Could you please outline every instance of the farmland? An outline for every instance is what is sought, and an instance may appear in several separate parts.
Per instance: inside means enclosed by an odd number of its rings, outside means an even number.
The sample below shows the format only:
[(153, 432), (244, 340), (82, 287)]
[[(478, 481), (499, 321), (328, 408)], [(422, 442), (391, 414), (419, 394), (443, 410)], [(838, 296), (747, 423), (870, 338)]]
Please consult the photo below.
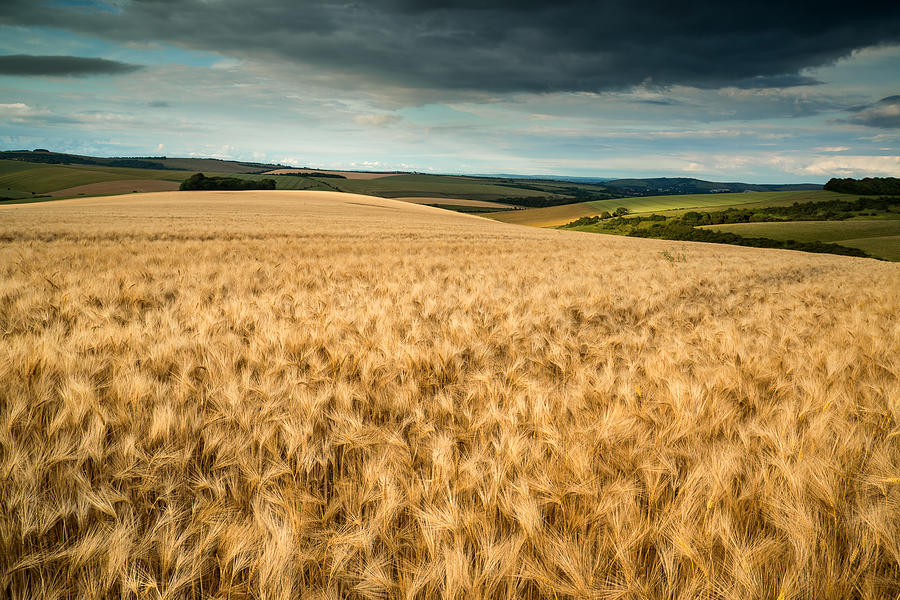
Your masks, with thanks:
[(149, 179), (138, 179), (136, 180), (118, 180), (99, 183), (93, 183), (57, 190), (49, 193), (48, 195), (62, 197), (83, 196), (116, 195), (135, 192), (146, 192), (173, 191), (179, 189), (179, 182), (171, 180)]
[(824, 221), (757, 223), (746, 223), (708, 226), (707, 228), (720, 231), (726, 231), (749, 237), (764, 237), (781, 240), (792, 239), (799, 241), (815, 241), (832, 242), (847, 246), (858, 247), (886, 259), (900, 261), (900, 219), (856, 219), (844, 221)]
[(281, 168), (261, 173), (264, 175), (313, 175), (320, 174), (333, 175), (340, 178), (353, 179), (375, 179), (394, 176), (396, 173), (382, 173), (372, 172), (350, 171), (323, 170), (319, 169), (288, 168)]
[(486, 201), (501, 201), (505, 199), (521, 197), (532, 197), (541, 198), (547, 196), (547, 192), (500, 185), (488, 179), (440, 175), (403, 174), (371, 179), (339, 179), (289, 176), (255, 175), (240, 175), (244, 178), (256, 179), (271, 178), (276, 180), (278, 189), (306, 189), (316, 191), (337, 191), (362, 194), (388, 198), (403, 197), (456, 198)]
[[(805, 201), (809, 198), (836, 197), (830, 192), (803, 189), (805, 185), (781, 186), (707, 182), (686, 178), (663, 178), (591, 182), (509, 176), (472, 176), (321, 170), (305, 168), (272, 168), (276, 165), (212, 159), (151, 157), (114, 159), (41, 152), (7, 152), (2, 155), (16, 160), (0, 160), (0, 189), (7, 188), (0, 196), (4, 202), (29, 202), (45, 200), (45, 196), (69, 197), (85, 194), (115, 194), (133, 191), (161, 191), (173, 189), (172, 182), (180, 182), (198, 171), (209, 177), (225, 176), (252, 180), (273, 179), (278, 190), (329, 191), (353, 193), (388, 198), (415, 198), (427, 200), (427, 204), (457, 211), (490, 214), (490, 205), (477, 206), (471, 203), (500, 203), (495, 219), (505, 222), (545, 227), (562, 225), (577, 218), (624, 206), (635, 212), (656, 211), (738, 204)], [(736, 193), (641, 196), (651, 190), (716, 189), (723, 186), (739, 189), (755, 190), (753, 194)], [(132, 183), (138, 178), (147, 180), (142, 186)], [(116, 165), (140, 165), (144, 168), (130, 168)]]
[(633, 215), (621, 214), (621, 210), (614, 215), (607, 213), (575, 220), (562, 227), (568, 230), (673, 240), (707, 242), (830, 253), (895, 260), (900, 258), (896, 253), (900, 221), (900, 197), (882, 196), (853, 197), (848, 195), (819, 201), (784, 203), (765, 206), (735, 206), (722, 210), (666, 211)]
[(0, 197), (8, 190), (28, 194), (42, 194), (73, 187), (99, 183), (141, 179), (181, 181), (191, 173), (168, 170), (137, 169), (86, 165), (46, 165), (16, 161), (0, 161)]
[(582, 217), (594, 216), (606, 211), (612, 212), (619, 207), (624, 207), (635, 213), (665, 212), (669, 214), (678, 214), (671, 211), (697, 209), (718, 210), (731, 207), (744, 207), (749, 208), (828, 200), (834, 198), (850, 198), (854, 197), (820, 190), (798, 191), (673, 195), (620, 198), (587, 202), (489, 215), (494, 219), (503, 222), (540, 227), (553, 227), (563, 225)]
[(417, 204), (433, 205), (446, 204), (482, 208), (493, 208), (497, 210), (507, 210), (514, 207), (511, 205), (495, 202), (454, 198), (415, 197), (398, 197), (394, 199)]
[[(358, 178), (346, 179), (236, 173), (236, 166), (230, 164), (222, 171), (204, 171), (213, 177), (224, 175), (254, 180), (275, 179), (279, 190), (339, 191), (383, 197), (427, 197), (439, 199), (457, 199), (479, 201), (492, 201), (524, 197), (540, 198), (557, 197), (553, 192), (500, 185), (493, 179), (450, 176), (403, 174), (372, 178), (362, 175)], [(62, 165), (33, 163), (0, 159), (0, 197), (16, 198), (57, 192), (75, 187), (140, 179), (180, 182), (194, 173), (189, 171), (142, 169), (89, 165)], [(197, 161), (206, 160), (213, 166), (223, 167), (223, 162), (205, 159), (167, 159), (171, 165), (198, 165)], [(110, 193), (122, 193), (120, 186), (110, 186)], [(77, 190), (70, 195), (76, 195), (82, 191)], [(102, 188), (95, 193), (104, 193)]]
[(0, 207), (0, 595), (5, 597), (436, 598), (896, 598), (900, 587), (900, 265), (875, 260), (520, 227), (389, 199), (324, 192), (271, 191), (137, 194)]

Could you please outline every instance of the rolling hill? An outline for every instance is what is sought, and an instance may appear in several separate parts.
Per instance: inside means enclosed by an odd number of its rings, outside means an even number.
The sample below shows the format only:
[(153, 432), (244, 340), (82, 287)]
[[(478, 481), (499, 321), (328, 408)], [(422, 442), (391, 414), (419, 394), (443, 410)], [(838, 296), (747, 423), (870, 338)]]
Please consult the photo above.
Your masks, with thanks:
[[(797, 190), (822, 187), (813, 185), (761, 185), (711, 182), (685, 178), (667, 178), (603, 180), (596, 178), (575, 177), (567, 179), (561, 177), (432, 175), (419, 173), (336, 171), (288, 168), (278, 165), (213, 159), (153, 157), (103, 158), (38, 151), (0, 151), (0, 172), (8, 177), (0, 181), (0, 189), (7, 188), (1, 197), (13, 200), (52, 192), (58, 197), (62, 190), (87, 185), (148, 178), (160, 181), (180, 181), (197, 171), (209, 176), (233, 176), (251, 179), (274, 178), (278, 190), (338, 191), (385, 197), (423, 197), (491, 202), (495, 201), (521, 208), (533, 208), (602, 201), (623, 197), (637, 197), (693, 193), (706, 194), (727, 189), (733, 191)], [(121, 193), (127, 184), (95, 188), (92, 193)], [(51, 170), (33, 173), (37, 165)], [(157, 183), (155, 189), (167, 189), (165, 184)]]
[(815, 184), (751, 184), (736, 182), (715, 182), (689, 178), (647, 178), (639, 179), (631, 178), (629, 179), (616, 179), (604, 182), (603, 185), (621, 192), (625, 195), (653, 195), (661, 193), (683, 195), (689, 194), (720, 193), (760, 192), (821, 190), (823, 185)]
[(605, 211), (613, 212), (619, 207), (624, 207), (635, 213), (665, 212), (703, 208), (711, 210), (732, 207), (746, 207), (767, 206), (819, 201), (849, 196), (818, 190), (799, 191), (673, 195), (619, 198), (510, 212), (493, 213), (486, 216), (502, 222), (539, 227), (554, 227), (566, 224), (581, 217), (595, 216)]
[(817, 241), (836, 243), (846, 246), (857, 247), (887, 260), (900, 261), (900, 219), (854, 219), (843, 221), (825, 221), (753, 223), (745, 223), (707, 226), (708, 229), (730, 232), (747, 237), (765, 237), (778, 240)]
[(52, 152), (44, 150), (29, 151), (25, 150), (0, 152), (0, 160), (18, 161), (33, 164), (70, 165), (147, 169), (156, 170), (197, 171), (211, 171), (225, 173), (259, 173), (277, 168), (281, 165), (206, 158), (169, 158), (164, 156), (136, 157), (99, 157)]
[(98, 166), (100, 165), (63, 165), (31, 163), (9, 160), (0, 160), (0, 197), (15, 198), (29, 197), (35, 195), (42, 195), (72, 187), (110, 182), (135, 180), (180, 181), (191, 174), (183, 171)]

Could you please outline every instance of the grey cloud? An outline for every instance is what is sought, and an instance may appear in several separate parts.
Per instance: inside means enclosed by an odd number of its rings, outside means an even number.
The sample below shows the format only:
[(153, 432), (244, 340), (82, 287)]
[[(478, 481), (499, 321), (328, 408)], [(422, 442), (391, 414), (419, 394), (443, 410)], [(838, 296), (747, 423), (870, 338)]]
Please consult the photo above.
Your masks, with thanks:
[(856, 114), (846, 120), (846, 122), (872, 127), (888, 129), (900, 128), (900, 95), (893, 95), (884, 98), (872, 105), (865, 107), (856, 107)]
[(762, 75), (743, 80), (736, 81), (733, 86), (743, 89), (754, 89), (777, 88), (816, 85), (821, 85), (823, 82), (811, 77), (794, 74), (782, 74), (780, 75)]
[(139, 1), (116, 3), (117, 11), (87, 11), (57, 6), (50, 9), (29, 0), (10, 0), (0, 23), (56, 27), (118, 40), (159, 41), (241, 57), (259, 58), (311, 68), (336, 76), (349, 76), (394, 86), (436, 91), (463, 90), (489, 93), (624, 90), (637, 85), (752, 88), (809, 85), (817, 82), (801, 74), (804, 69), (827, 64), (859, 48), (900, 41), (900, 3), (857, 1), (849, 11), (845, 2), (825, 1), (726, 3), (709, 0), (678, 2), (652, 0), (643, 2), (575, 0), (563, 1), (509, 0), (488, 3), (472, 0), (425, 2), (405, 0), (373, 0), (363, 3), (339, 3), (316, 0), (299, 5), (291, 0), (257, 0), (250, 9), (240, 0)]
[(156, 101), (152, 101), (148, 103), (148, 106), (155, 108), (167, 108), (172, 106), (171, 102), (158, 100)]
[(129, 73), (141, 69), (141, 66), (107, 59), (70, 56), (53, 56), (23, 55), (0, 55), (0, 75), (25, 76), (77, 76), (110, 75)]
[(666, 106), (679, 106), (685, 104), (682, 102), (677, 100), (671, 99), (639, 99), (634, 102), (653, 105)]

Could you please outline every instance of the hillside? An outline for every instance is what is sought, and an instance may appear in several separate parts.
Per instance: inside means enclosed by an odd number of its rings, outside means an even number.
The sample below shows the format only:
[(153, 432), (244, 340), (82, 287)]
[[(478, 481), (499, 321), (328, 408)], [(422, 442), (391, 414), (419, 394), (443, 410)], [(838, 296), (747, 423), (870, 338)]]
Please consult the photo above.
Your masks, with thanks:
[[(37, 195), (47, 195), (72, 188), (90, 185), (128, 181), (180, 182), (191, 174), (183, 171), (97, 166), (99, 165), (62, 165), (31, 163), (8, 160), (0, 160), (0, 198), (30, 198)], [(115, 193), (121, 193), (120, 185), (109, 188)], [(102, 193), (106, 190), (95, 188), (87, 193)], [(76, 195), (82, 191), (77, 190), (71, 195)]]
[(510, 212), (500, 212), (487, 215), (491, 218), (502, 222), (539, 227), (553, 227), (563, 225), (582, 217), (594, 216), (606, 211), (613, 212), (619, 207), (626, 207), (633, 213), (663, 212), (701, 208), (708, 209), (722, 209), (730, 207), (752, 207), (820, 201), (833, 198), (848, 197), (837, 193), (818, 190), (798, 191), (671, 195), (619, 198)]
[(726, 231), (745, 236), (756, 236), (782, 240), (793, 239), (799, 241), (818, 241), (835, 243), (862, 249), (882, 258), (900, 262), (900, 219), (854, 219), (854, 220), (831, 222), (826, 221), (767, 223), (750, 223), (707, 226), (711, 230)]
[(785, 191), (802, 191), (821, 190), (823, 185), (813, 184), (750, 184), (738, 182), (715, 182), (689, 178), (650, 178), (632, 179), (616, 179), (604, 182), (603, 185), (622, 192), (626, 195), (679, 194), (677, 195), (712, 193), (768, 192)]
[(0, 207), (0, 597), (437, 598), (893, 598), (900, 594), (900, 265), (873, 260), (519, 227), (395, 200), (322, 192), (143, 193)]
[[(578, 177), (483, 176), (441, 175), (414, 173), (318, 170), (302, 168), (284, 168), (278, 165), (214, 159), (153, 157), (105, 158), (37, 151), (0, 151), (0, 200), (32, 199), (37, 195), (63, 196), (72, 188), (105, 183), (109, 185), (89, 189), (95, 194), (116, 194), (129, 191), (128, 185), (115, 182), (154, 178), (155, 183), (142, 186), (136, 191), (160, 191), (171, 189), (164, 181), (181, 181), (198, 171), (208, 176), (230, 176), (253, 180), (273, 178), (279, 190), (337, 191), (391, 198), (407, 197), (468, 200), (482, 202), (500, 202), (515, 208), (531, 209), (581, 203), (583, 209), (595, 203), (612, 199), (667, 195), (726, 195), (712, 192), (777, 191), (822, 190), (819, 185), (763, 185), (713, 182), (687, 178), (605, 179)], [(681, 206), (677, 203), (651, 201), (642, 203), (647, 206)], [(696, 206), (726, 202), (701, 199)], [(433, 202), (458, 209), (467, 205)], [(573, 214), (567, 209), (561, 209), (560, 214)], [(85, 192), (78, 188), (71, 196)], [(574, 218), (591, 215), (578, 213)], [(39, 167), (50, 170), (34, 171)]]
[(194, 171), (213, 171), (223, 173), (259, 173), (277, 168), (279, 166), (270, 164), (207, 158), (169, 158), (164, 156), (108, 158), (52, 152), (44, 150), (32, 151), (21, 150), (17, 151), (0, 151), (0, 160), (18, 161), (33, 164), (72, 165), (163, 170)]
[(245, 179), (274, 178), (280, 190), (336, 191), (390, 198), (413, 197), (450, 198), (484, 201), (505, 201), (522, 200), (527, 202), (528, 198), (540, 199), (562, 197), (562, 195), (552, 191), (519, 188), (502, 185), (492, 180), (460, 176), (413, 174), (398, 174), (371, 179), (341, 179), (269, 175), (240, 175)]

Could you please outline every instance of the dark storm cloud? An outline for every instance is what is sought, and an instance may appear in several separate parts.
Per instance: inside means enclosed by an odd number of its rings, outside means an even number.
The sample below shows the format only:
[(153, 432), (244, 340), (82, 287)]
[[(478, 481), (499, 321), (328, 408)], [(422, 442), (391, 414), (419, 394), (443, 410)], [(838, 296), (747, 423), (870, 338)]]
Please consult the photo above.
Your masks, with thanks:
[(847, 119), (846, 122), (880, 128), (900, 128), (900, 95), (894, 95), (882, 99), (873, 105), (865, 107), (860, 107), (856, 109), (857, 114)]
[(0, 58), (0, 75), (27, 76), (76, 76), (109, 75), (128, 73), (138, 70), (142, 66), (105, 59), (68, 56), (3, 55)]
[(240, 0), (134, 0), (92, 10), (42, 6), (32, 0), (8, 0), (1, 23), (55, 27), (121, 40), (166, 42), (238, 56), (264, 58), (311, 67), (340, 76), (350, 76), (409, 88), (495, 92), (589, 91), (620, 90), (641, 84), (664, 85), (679, 84), (704, 88), (735, 86), (745, 88), (794, 86), (815, 83), (801, 73), (806, 68), (827, 64), (859, 48), (900, 41), (900, 2), (796, 2), (644, 1), (560, 1), (508, 0), (504, 2), (375, 0), (360, 3), (278, 0), (260, 0), (250, 3)]

